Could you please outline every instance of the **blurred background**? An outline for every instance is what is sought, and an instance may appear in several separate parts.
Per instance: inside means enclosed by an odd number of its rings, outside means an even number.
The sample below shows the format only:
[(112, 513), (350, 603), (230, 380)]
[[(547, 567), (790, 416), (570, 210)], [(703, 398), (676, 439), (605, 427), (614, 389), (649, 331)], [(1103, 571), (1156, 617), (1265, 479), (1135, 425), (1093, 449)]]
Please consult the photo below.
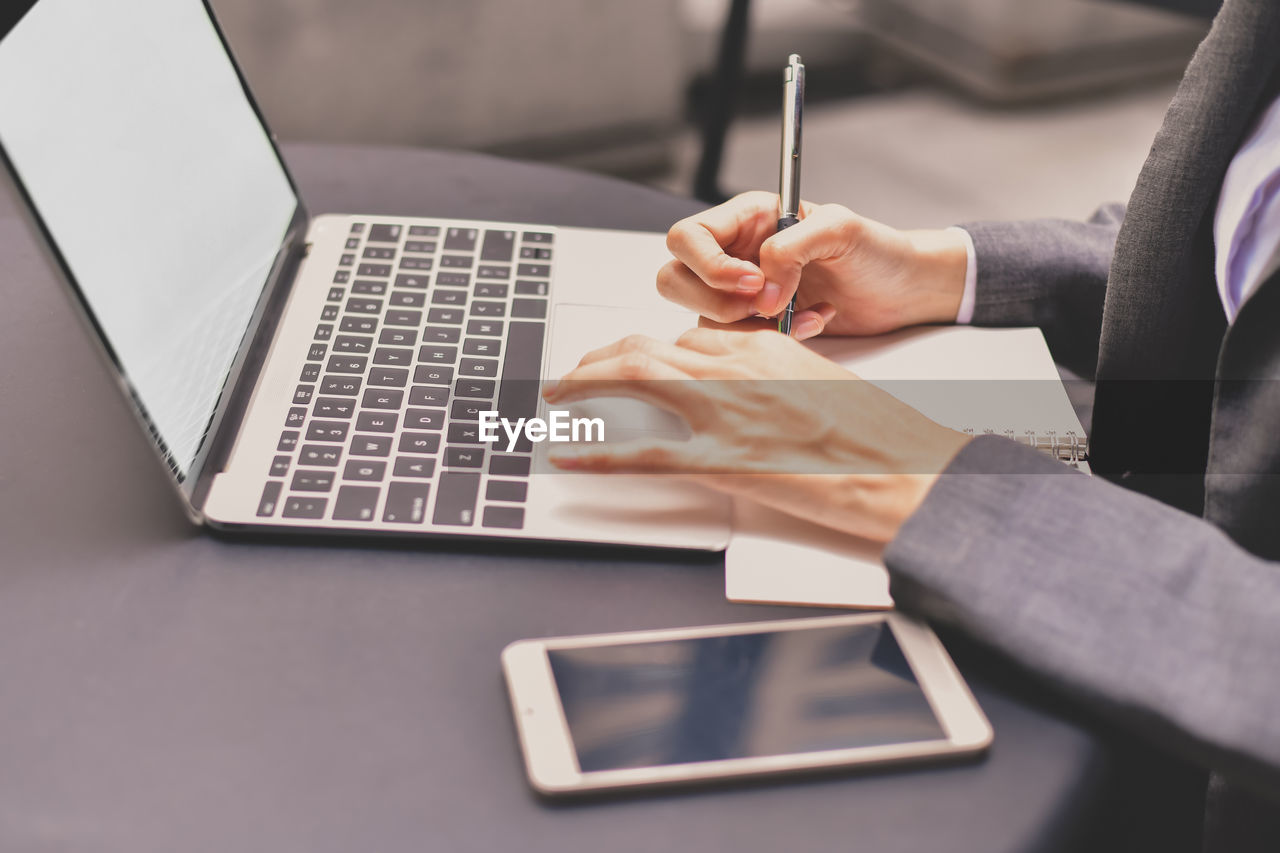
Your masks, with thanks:
[(1086, 215), (1100, 202), (1127, 197), (1182, 70), (1208, 25), (1214, 0), (1172, 0), (1155, 6), (1102, 0), (541, 0), (211, 0), (268, 121), (282, 140), (462, 148), (600, 171), (706, 200), (754, 187), (776, 190), (782, 69), (790, 52), (802, 54), (808, 75), (803, 196), (819, 202), (835, 201), (900, 227), (934, 226), (979, 219)]

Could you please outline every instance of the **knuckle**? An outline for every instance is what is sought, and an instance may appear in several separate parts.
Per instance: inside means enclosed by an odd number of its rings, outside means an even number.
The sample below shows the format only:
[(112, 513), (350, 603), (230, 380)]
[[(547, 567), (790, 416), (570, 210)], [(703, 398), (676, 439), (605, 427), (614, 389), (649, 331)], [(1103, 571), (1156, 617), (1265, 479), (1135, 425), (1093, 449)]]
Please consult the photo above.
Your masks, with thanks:
[(620, 347), (623, 352), (629, 353), (634, 352), (643, 353), (648, 352), (653, 340), (641, 334), (631, 334), (622, 339), (620, 343)]
[(688, 243), (691, 230), (698, 227), (692, 216), (678, 221), (668, 230), (666, 240), (667, 249), (673, 254), (679, 254)]
[(645, 353), (641, 351), (629, 351), (622, 356), (619, 363), (619, 375), (626, 380), (642, 380), (650, 378), (653, 372), (651, 358)]

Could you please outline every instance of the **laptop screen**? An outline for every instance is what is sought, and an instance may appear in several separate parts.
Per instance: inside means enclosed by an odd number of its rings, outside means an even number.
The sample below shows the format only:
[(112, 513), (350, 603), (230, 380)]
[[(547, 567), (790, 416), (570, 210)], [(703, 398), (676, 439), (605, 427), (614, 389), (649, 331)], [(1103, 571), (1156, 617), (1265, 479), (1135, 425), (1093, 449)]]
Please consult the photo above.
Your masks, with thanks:
[(180, 479), (185, 479), (200, 450), (229, 371), (296, 208), (298, 199), (203, 4), (198, 0), (38, 0), (0, 42), (0, 144), (66, 264), (86, 304)]

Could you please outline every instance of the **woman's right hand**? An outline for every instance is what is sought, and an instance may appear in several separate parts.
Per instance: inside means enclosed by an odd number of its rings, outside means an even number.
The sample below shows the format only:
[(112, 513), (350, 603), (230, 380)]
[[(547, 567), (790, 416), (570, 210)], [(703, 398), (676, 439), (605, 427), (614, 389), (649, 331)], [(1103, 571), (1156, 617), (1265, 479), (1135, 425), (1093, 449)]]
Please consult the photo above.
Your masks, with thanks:
[(758, 191), (740, 194), (726, 202), (676, 223), (668, 232), (667, 245), (675, 258), (659, 271), (657, 284), (660, 294), (701, 314), (705, 325), (728, 325), (759, 316), (774, 317), (784, 309), (793, 292), (798, 296), (792, 331), (801, 340), (818, 334), (873, 335), (916, 324), (953, 322), (961, 302), (968, 258), (962, 233), (954, 231), (901, 231), (860, 216), (842, 206), (801, 203), (799, 223), (777, 233), (778, 195)]

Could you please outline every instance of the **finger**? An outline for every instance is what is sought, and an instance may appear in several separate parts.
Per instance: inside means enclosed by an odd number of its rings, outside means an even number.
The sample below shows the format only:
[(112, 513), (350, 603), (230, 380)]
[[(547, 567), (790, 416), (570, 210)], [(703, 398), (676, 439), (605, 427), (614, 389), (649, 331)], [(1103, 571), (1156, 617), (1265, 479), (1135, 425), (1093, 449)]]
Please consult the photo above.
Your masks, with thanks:
[(777, 233), (763, 241), (760, 247), (760, 267), (766, 282), (753, 304), (757, 313), (773, 317), (782, 310), (798, 288), (804, 266), (816, 260), (838, 257), (849, 252), (861, 230), (861, 219), (846, 208), (838, 205), (824, 205), (813, 209), (796, 224)]
[(659, 271), (657, 279), (657, 289), (664, 298), (695, 311), (700, 315), (724, 323), (729, 323), (755, 315), (752, 294), (729, 293), (711, 288), (681, 261), (672, 260)]
[(706, 408), (706, 396), (699, 391), (689, 375), (644, 352), (632, 351), (578, 367), (559, 381), (543, 386), (543, 397), (551, 404), (565, 404), (598, 397), (622, 397), (640, 400), (674, 413), (693, 425), (698, 411)]
[(612, 445), (591, 444), (561, 445), (552, 448), (548, 455), (550, 462), (560, 469), (593, 473), (681, 474), (696, 470), (696, 461), (688, 451), (687, 442), (660, 439), (631, 441)]
[(699, 328), (718, 331), (741, 332), (752, 332), (772, 329), (776, 331), (778, 323), (774, 318), (754, 316), (734, 322), (724, 323), (713, 320), (704, 316), (699, 318), (698, 324)]
[[(631, 335), (584, 355), (580, 361), (578, 367), (584, 366), (629, 355), (639, 362), (646, 358), (656, 361), (655, 368), (669, 367), (679, 372), (680, 378), (689, 379), (714, 371), (714, 366), (703, 357), (673, 344), (642, 335)], [(640, 370), (642, 365), (638, 363), (633, 366)], [(672, 378), (666, 376), (652, 378)]]
[(810, 339), (821, 334), (836, 315), (836, 308), (829, 303), (819, 303), (805, 310), (794, 312), (792, 323), (792, 336), (801, 341)]
[(667, 246), (674, 256), (710, 287), (723, 291), (754, 294), (764, 285), (764, 277), (759, 267), (749, 259), (755, 257), (760, 244), (776, 226), (778, 211), (777, 195), (761, 192), (753, 192), (739, 195), (722, 204), (677, 222), (668, 232)]

